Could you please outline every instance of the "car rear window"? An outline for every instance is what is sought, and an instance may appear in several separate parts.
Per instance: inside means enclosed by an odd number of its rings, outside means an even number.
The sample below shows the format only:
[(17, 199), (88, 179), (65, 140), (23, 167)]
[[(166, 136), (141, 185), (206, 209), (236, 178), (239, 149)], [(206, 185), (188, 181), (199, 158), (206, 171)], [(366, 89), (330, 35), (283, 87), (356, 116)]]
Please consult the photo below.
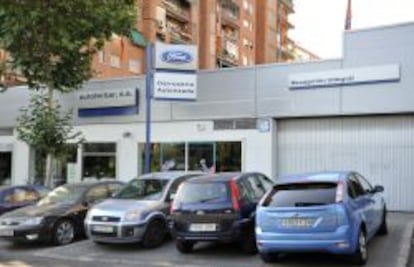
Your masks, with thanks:
[(263, 206), (276, 207), (296, 207), (313, 206), (330, 204), (335, 203), (337, 183), (297, 183), (295, 184), (291, 184), (279, 185), (275, 187), (263, 203)]
[(195, 203), (213, 203), (229, 201), (230, 199), (230, 192), (229, 188), (228, 183), (222, 182), (213, 182), (209, 183), (184, 183), (180, 189), (177, 197), (177, 201), (182, 204)]

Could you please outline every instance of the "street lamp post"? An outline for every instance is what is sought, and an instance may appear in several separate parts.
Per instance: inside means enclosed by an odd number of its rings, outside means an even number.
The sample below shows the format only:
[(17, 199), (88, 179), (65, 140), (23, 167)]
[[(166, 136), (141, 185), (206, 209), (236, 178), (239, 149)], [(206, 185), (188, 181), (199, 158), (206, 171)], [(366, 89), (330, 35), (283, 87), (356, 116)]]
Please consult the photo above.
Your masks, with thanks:
[(150, 165), (151, 159), (150, 155), (151, 149), (151, 109), (152, 87), (152, 82), (153, 68), (152, 63), (153, 63), (152, 59), (153, 55), (153, 45), (149, 42), (146, 47), (146, 132), (145, 155), (145, 173), (150, 173)]

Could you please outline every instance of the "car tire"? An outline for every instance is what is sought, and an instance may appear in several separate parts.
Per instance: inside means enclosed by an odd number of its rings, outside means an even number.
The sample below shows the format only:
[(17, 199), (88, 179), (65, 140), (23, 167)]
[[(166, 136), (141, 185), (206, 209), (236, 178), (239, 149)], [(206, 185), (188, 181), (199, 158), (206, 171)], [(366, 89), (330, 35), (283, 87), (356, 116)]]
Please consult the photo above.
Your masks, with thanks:
[(194, 242), (183, 240), (177, 240), (176, 243), (176, 247), (179, 252), (185, 254), (191, 253), (195, 244)]
[(67, 219), (62, 219), (64, 220), (59, 220), (55, 225), (53, 229), (53, 234), (52, 241), (53, 239), (53, 244), (57, 246), (66, 245), (74, 241), (75, 235), (75, 228), (74, 224), (71, 220)]
[(257, 249), (255, 235), (253, 231), (246, 231), (245, 235), (242, 241), (242, 249), (244, 253), (251, 255), (253, 255), (257, 253)]
[(159, 220), (155, 220), (151, 222), (150, 222), (145, 232), (143, 237), (142, 242), (143, 247), (148, 248), (152, 248), (159, 247), (163, 242), (165, 238), (165, 233), (166, 233), (165, 229), (165, 224), (163, 221)]
[(260, 254), (259, 252), (260, 258), (261, 258), (263, 262), (268, 263), (274, 263), (279, 261), (279, 254), (277, 253), (261, 252)]
[(383, 212), (381, 225), (380, 226), (377, 233), (379, 235), (384, 235), (388, 234), (387, 217), (387, 211), (385, 207), (384, 206)]
[(358, 236), (357, 245), (355, 252), (352, 255), (352, 261), (354, 264), (361, 265), (365, 265), (365, 264), (367, 261), (368, 257), (368, 253), (366, 236), (365, 232), (361, 229)]

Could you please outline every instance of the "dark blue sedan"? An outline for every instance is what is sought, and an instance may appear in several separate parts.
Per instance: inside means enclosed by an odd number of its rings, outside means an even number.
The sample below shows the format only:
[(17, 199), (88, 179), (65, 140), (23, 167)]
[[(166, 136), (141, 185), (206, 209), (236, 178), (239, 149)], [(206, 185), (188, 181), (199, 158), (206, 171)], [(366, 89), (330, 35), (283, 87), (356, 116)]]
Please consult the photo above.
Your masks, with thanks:
[(386, 211), (386, 206), (381, 193), (384, 189), (381, 185), (373, 187), (363, 176), (355, 172), (325, 172), (319, 173), (297, 175), (283, 178), (267, 193), (258, 206), (256, 220), (256, 238), (259, 252), (264, 262), (271, 262), (277, 260), (280, 253), (289, 252), (308, 252), (317, 251), (348, 255), (355, 264), (365, 264), (368, 256), (367, 243), (375, 234), (387, 234)]
[(29, 205), (35, 204), (42, 197), (49, 192), (49, 189), (43, 186), (37, 185), (20, 185), (16, 186), (0, 186), (0, 215), (6, 212)]

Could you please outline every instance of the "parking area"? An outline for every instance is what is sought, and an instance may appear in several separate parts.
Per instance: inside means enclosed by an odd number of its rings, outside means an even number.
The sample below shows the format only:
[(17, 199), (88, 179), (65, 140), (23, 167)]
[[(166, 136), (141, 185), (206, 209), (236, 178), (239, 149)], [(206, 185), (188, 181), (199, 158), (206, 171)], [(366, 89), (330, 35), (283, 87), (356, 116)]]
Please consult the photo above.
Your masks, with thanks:
[[(0, 266), (14, 267), (19, 266), (25, 267), (34, 266), (113, 266), (141, 266), (158, 267), (179, 266), (184, 267), (207, 266), (225, 267), (236, 266), (244, 267), (259, 266), (288, 266), (292, 267), (307, 266), (351, 266), (343, 258), (322, 254), (296, 254), (288, 255), (276, 264), (264, 264), (258, 256), (249, 256), (243, 255), (238, 247), (233, 245), (219, 245), (201, 244), (196, 247), (193, 253), (187, 255), (183, 255), (176, 251), (174, 242), (170, 240), (160, 247), (152, 250), (142, 248), (138, 245), (97, 245), (87, 240), (81, 240), (66, 246), (56, 247), (35, 244), (15, 245), (4, 241), (0, 241)], [(369, 244), (369, 260), (367, 266), (390, 266), (403, 267), (408, 257), (408, 251), (406, 245), (411, 241), (411, 223), (414, 219), (414, 214), (398, 213), (389, 213), (389, 234), (384, 237), (375, 237)]]

